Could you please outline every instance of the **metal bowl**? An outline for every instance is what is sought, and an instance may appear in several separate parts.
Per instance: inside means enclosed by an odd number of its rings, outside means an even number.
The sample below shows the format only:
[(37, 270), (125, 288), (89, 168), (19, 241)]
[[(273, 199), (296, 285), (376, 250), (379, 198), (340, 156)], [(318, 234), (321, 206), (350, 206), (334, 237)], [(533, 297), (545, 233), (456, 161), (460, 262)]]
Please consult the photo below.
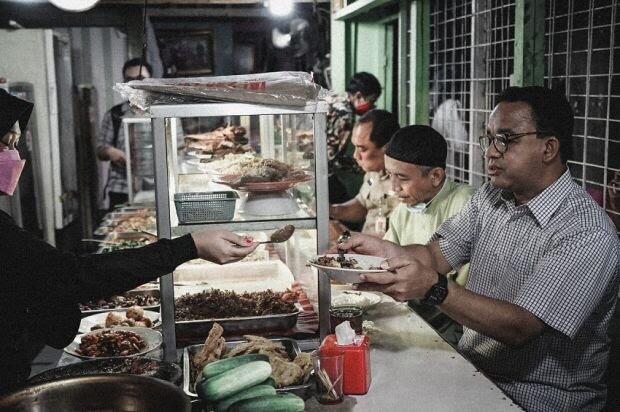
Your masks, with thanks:
[(32, 377), (27, 381), (29, 385), (37, 384), (66, 378), (91, 375), (107, 375), (111, 374), (134, 375), (153, 377), (176, 384), (180, 383), (182, 375), (182, 370), (178, 365), (168, 362), (145, 357), (141, 358), (107, 358), (84, 361), (47, 370)]
[(0, 412), (55, 412), (59, 411), (68, 412), (105, 411), (141, 412), (182, 411), (188, 412), (192, 409), (190, 402), (181, 389), (170, 383), (148, 377), (125, 375), (99, 375), (69, 378), (40, 384), (22, 389), (7, 395), (0, 399)]

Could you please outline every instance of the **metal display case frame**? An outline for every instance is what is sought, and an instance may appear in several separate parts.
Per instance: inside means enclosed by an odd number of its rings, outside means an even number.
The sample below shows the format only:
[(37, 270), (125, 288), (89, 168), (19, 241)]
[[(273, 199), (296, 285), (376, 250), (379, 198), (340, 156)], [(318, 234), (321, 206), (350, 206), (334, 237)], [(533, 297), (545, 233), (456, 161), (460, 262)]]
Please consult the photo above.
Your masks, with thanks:
[[(154, 154), (158, 238), (169, 238), (202, 229), (210, 228), (215, 229), (222, 228), (234, 231), (250, 231), (273, 230), (292, 223), (299, 229), (316, 229), (317, 253), (323, 253), (328, 248), (328, 182), (326, 136), (326, 123), (327, 103), (322, 101), (308, 103), (302, 107), (285, 107), (240, 103), (211, 103), (197, 104), (155, 105), (150, 108), (150, 112), (154, 139)], [(284, 218), (243, 221), (219, 222), (172, 227), (169, 170), (170, 162), (176, 162), (176, 153), (170, 153), (166, 138), (166, 122), (177, 118), (227, 116), (255, 116), (258, 115), (313, 115), (314, 159), (315, 214), (306, 218), (288, 219)], [(177, 362), (178, 358), (174, 313), (174, 286), (172, 273), (160, 278), (162, 327), (164, 347), (164, 359)], [(323, 274), (318, 274), (318, 298), (319, 332), (321, 339), (329, 333), (329, 315), (328, 310), (331, 297), (330, 280)]]
[(122, 129), (124, 134), (127, 176), (128, 199), (130, 204), (134, 204), (134, 199), (136, 192), (134, 185), (134, 177), (131, 145), (132, 133), (130, 133), (130, 128), (134, 127), (138, 124), (147, 124), (151, 128), (151, 119), (148, 117), (126, 117), (122, 119)]

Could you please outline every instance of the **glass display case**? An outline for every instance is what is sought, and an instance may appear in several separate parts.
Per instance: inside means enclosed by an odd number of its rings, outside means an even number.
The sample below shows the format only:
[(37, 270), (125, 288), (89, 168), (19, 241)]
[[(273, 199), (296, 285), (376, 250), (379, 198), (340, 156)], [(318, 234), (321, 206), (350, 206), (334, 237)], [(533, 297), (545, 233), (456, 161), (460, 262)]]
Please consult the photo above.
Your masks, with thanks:
[(154, 190), (155, 178), (153, 156), (153, 136), (151, 126), (151, 119), (147, 117), (125, 117), (122, 121), (125, 145), (125, 153), (127, 172), (127, 177), (128, 199), (130, 204), (150, 204), (154, 203)]
[[(307, 260), (328, 247), (328, 200), (325, 131), (327, 103), (313, 102), (301, 107), (283, 107), (238, 103), (217, 103), (150, 106), (151, 120), (154, 139), (155, 183), (158, 234), (159, 238), (173, 238), (202, 229), (225, 229), (252, 236), (256, 240), (268, 240), (271, 232), (287, 225), (296, 227), (292, 237), (283, 243), (262, 245), (243, 261), (222, 266), (202, 261), (193, 261), (180, 266), (174, 273), (161, 278), (163, 333), (166, 359), (176, 359), (178, 347), (204, 341), (213, 322), (191, 313), (193, 309), (207, 306), (200, 299), (222, 291), (232, 291), (238, 294), (276, 292), (277, 296), (302, 296), (295, 303), (295, 309), (286, 313), (268, 312), (261, 316), (238, 316), (233, 310), (219, 321), (229, 336), (239, 336), (248, 333), (270, 336), (285, 336), (314, 344), (329, 331), (330, 282), (307, 265)], [(185, 125), (198, 125), (189, 133), (182, 133), (181, 122)]]

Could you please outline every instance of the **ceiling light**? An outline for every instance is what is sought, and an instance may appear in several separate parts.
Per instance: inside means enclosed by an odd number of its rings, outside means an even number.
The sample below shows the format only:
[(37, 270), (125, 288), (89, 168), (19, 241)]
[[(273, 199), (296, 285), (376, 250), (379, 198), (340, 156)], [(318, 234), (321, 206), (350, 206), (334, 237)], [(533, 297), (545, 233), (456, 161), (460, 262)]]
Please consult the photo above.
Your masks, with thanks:
[(100, 0), (49, 0), (49, 2), (60, 9), (71, 12), (79, 12), (86, 11), (94, 7)]
[(269, 9), (272, 15), (280, 17), (286, 16), (292, 13), (294, 7), (293, 0), (267, 0), (266, 5)]

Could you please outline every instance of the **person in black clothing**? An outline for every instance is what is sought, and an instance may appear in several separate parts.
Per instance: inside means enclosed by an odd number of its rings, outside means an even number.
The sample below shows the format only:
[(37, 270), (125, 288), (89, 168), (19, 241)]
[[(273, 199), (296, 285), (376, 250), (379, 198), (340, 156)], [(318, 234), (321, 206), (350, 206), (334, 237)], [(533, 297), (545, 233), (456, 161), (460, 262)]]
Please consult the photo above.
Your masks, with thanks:
[[(6, 213), (0, 211), (0, 359), (0, 395), (20, 386), (29, 376), (31, 362), (45, 345), (61, 348), (69, 344), (77, 334), (80, 320), (79, 302), (108, 297), (136, 287), (171, 272), (181, 263), (198, 257), (217, 263), (226, 263), (241, 259), (255, 249), (258, 244), (228, 231), (201, 231), (172, 240), (162, 239), (153, 244), (135, 249), (117, 251), (106, 254), (79, 256), (62, 252), (18, 227)], [(20, 137), (14, 123), (19, 123), (21, 130), (25, 129), (33, 104), (12, 96), (0, 88), (0, 153), (5, 151)], [(0, 162), (0, 179), (11, 167), (10, 162)]]
[[(120, 130), (123, 118), (130, 109), (129, 102), (124, 102), (113, 107), (105, 113), (102, 121), (100, 133), (97, 138), (97, 144), (96, 153), (99, 160), (104, 161), (110, 161), (110, 167), (104, 195), (107, 195), (109, 199), (109, 208), (114, 210), (114, 206), (127, 202), (128, 198), (127, 178), (124, 135)], [(127, 61), (123, 67), (123, 78), (125, 83), (134, 80), (139, 80), (151, 77), (152, 69), (150, 65), (144, 61), (141, 66), (141, 61), (138, 57)]]

